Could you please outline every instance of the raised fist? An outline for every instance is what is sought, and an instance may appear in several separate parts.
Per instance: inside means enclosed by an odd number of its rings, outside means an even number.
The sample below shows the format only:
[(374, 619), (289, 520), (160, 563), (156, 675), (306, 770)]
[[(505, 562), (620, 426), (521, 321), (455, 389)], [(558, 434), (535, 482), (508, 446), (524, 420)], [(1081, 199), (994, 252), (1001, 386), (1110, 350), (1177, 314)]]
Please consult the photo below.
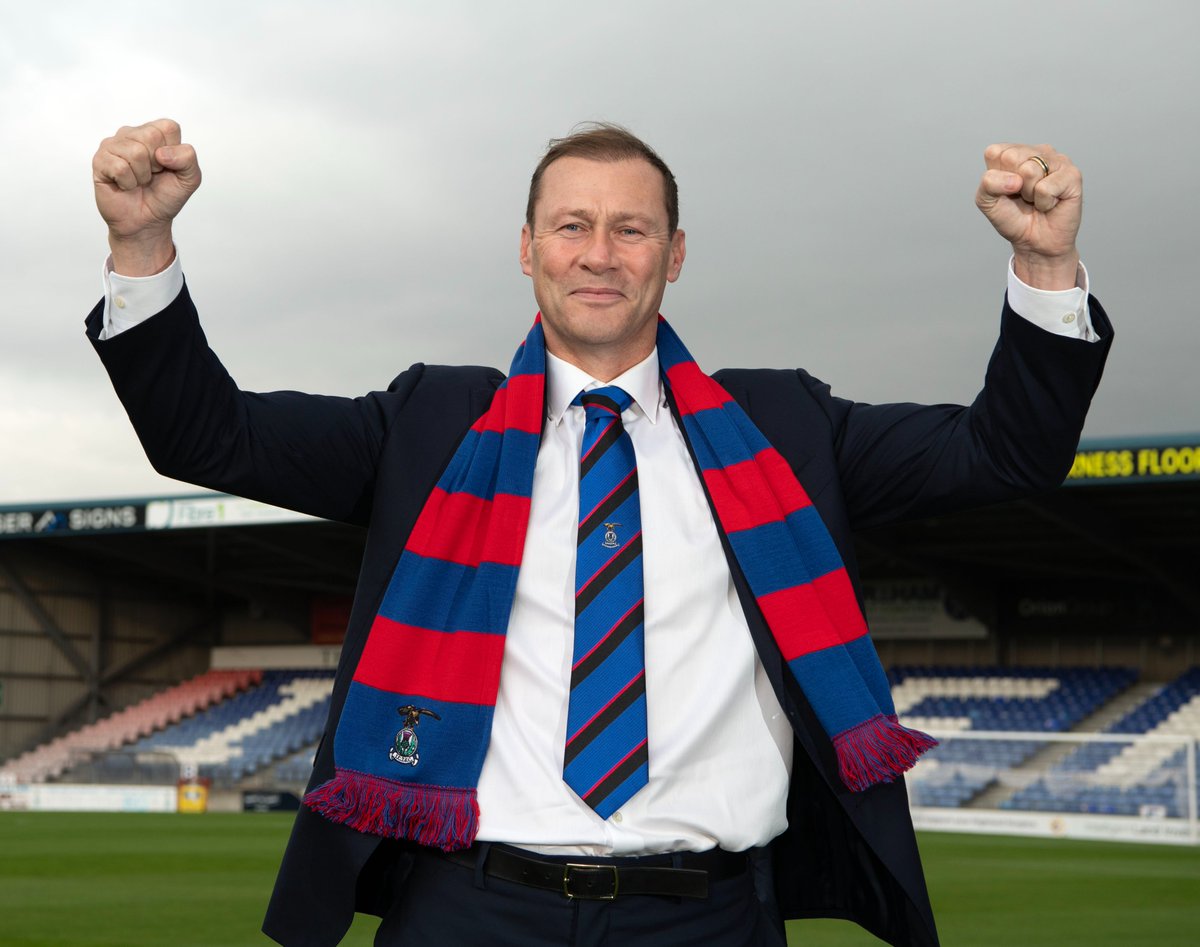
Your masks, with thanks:
[(179, 124), (169, 119), (160, 119), (137, 127), (122, 127), (113, 136), (102, 141), (92, 161), (95, 196), (98, 209), (109, 228), (109, 239), (115, 271), (128, 276), (150, 275), (165, 267), (173, 257), (171, 222), (200, 184), (201, 174), (193, 147), (182, 143)]
[(1070, 159), (1050, 146), (1005, 143), (990, 145), (984, 152), (986, 168), (976, 195), (976, 204), (1001, 235), (1013, 245), (1015, 274), (1028, 284), (1045, 289), (1068, 289), (1075, 285), (1078, 256), (1076, 238), (1080, 225), (1082, 205), (1082, 176)]

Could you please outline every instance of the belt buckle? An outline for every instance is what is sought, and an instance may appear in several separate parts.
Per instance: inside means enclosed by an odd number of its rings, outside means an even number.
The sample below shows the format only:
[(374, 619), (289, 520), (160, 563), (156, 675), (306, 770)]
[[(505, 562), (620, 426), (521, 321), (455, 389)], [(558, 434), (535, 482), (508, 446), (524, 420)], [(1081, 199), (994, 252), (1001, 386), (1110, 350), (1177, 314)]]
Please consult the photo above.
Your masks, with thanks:
[[(600, 900), (615, 900), (619, 889), (619, 874), (617, 865), (605, 865), (569, 863), (564, 865), (563, 878), (563, 893), (569, 899)], [(612, 894), (577, 894), (571, 890), (572, 869), (593, 872), (603, 872), (611, 869), (612, 877)]]

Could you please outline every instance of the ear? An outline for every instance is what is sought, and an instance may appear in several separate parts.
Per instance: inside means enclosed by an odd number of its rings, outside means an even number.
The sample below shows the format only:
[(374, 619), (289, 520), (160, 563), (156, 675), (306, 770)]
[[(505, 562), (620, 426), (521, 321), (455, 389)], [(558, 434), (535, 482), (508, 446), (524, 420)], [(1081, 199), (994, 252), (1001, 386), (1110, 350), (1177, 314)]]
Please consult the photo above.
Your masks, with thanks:
[(667, 275), (667, 282), (675, 282), (679, 277), (686, 254), (686, 242), (684, 230), (677, 229), (671, 238), (670, 260)]
[(530, 225), (526, 224), (521, 228), (520, 245), (520, 252), (519, 256), (522, 272), (528, 276), (532, 276), (532, 237)]

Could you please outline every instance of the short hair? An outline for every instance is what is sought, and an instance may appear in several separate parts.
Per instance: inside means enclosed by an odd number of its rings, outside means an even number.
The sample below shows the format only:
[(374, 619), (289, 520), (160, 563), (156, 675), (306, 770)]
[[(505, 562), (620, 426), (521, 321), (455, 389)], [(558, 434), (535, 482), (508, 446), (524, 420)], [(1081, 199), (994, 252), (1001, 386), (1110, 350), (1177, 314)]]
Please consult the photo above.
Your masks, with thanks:
[(535, 205), (540, 194), (541, 179), (547, 167), (560, 158), (575, 157), (598, 161), (644, 160), (659, 171), (663, 178), (665, 202), (668, 217), (669, 233), (674, 234), (678, 225), (678, 191), (675, 178), (667, 165), (652, 148), (623, 126), (605, 122), (587, 122), (576, 126), (569, 136), (549, 140), (547, 150), (535, 169), (531, 179), (526, 212), (526, 223), (532, 227)]

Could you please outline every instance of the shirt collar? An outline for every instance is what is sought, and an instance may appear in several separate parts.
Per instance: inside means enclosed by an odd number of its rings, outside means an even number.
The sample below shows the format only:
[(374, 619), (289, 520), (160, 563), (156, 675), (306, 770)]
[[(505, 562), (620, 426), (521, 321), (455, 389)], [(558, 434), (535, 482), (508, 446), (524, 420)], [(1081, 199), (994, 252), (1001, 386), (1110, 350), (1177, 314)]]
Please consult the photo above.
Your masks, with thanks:
[(546, 357), (546, 392), (547, 418), (554, 425), (559, 424), (574, 398), (581, 391), (612, 385), (620, 387), (632, 397), (634, 403), (651, 423), (656, 423), (662, 398), (658, 356), (656, 347), (647, 358), (609, 382), (600, 382), (576, 366), (547, 352)]

